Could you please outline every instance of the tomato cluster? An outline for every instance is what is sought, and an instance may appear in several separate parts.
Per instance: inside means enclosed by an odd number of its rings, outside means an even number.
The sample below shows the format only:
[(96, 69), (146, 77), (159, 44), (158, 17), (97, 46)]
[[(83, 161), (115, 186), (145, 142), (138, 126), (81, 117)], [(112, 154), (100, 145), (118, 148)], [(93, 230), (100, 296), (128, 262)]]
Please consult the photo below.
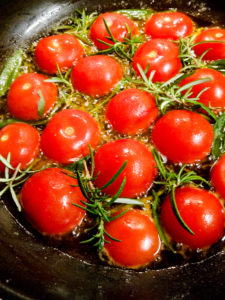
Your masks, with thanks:
[[(36, 172), (23, 185), (19, 198), (20, 203), (27, 218), (39, 232), (49, 235), (61, 235), (69, 233), (78, 227), (91, 211), (100, 221), (96, 227), (105, 226), (101, 229), (102, 239), (100, 244), (110, 263), (125, 267), (136, 268), (147, 265), (157, 257), (162, 249), (162, 242), (159, 236), (161, 226), (170, 240), (180, 243), (193, 249), (206, 248), (219, 241), (224, 234), (225, 164), (225, 154), (213, 165), (210, 176), (211, 183), (213, 187), (209, 192), (205, 186), (195, 187), (195, 180), (185, 182), (181, 185), (181, 175), (185, 168), (184, 164), (188, 164), (187, 176), (197, 166), (207, 165), (214, 141), (214, 133), (211, 115), (220, 115), (225, 109), (225, 76), (220, 72), (207, 66), (207, 62), (225, 58), (225, 30), (217, 28), (206, 29), (196, 35), (194, 48), (190, 51), (196, 60), (200, 59), (204, 68), (197, 68), (177, 83), (173, 83), (173, 78), (179, 78), (179, 74), (191, 66), (183, 63), (179, 45), (180, 39), (188, 39), (195, 29), (192, 21), (187, 15), (177, 12), (154, 13), (144, 21), (138, 22), (122, 14), (114, 12), (108, 12), (100, 15), (87, 26), (86, 40), (78, 33), (50, 35), (39, 40), (35, 49), (34, 57), (39, 73), (30, 72), (21, 75), (11, 84), (7, 98), (8, 112), (18, 120), (14, 124), (7, 125), (0, 130), (0, 172), (9, 176), (7, 168), (15, 174), (38, 161), (45, 167), (51, 165), (46, 169)], [(161, 91), (165, 91), (172, 84), (176, 84), (180, 92), (177, 105), (164, 112), (160, 104)], [(150, 203), (154, 195), (151, 191), (152, 187), (159, 195), (163, 194), (160, 205), (157, 209), (159, 222), (155, 225)], [(110, 207), (110, 202), (123, 199), (121, 203), (131, 204), (132, 200), (127, 198), (142, 198), (143, 209), (124, 205)], [(182, 101), (183, 97), (187, 100), (197, 99), (196, 109)], [(143, 40), (134, 46), (132, 40), (141, 35)], [(176, 183), (173, 171), (181, 166)], [(95, 197), (96, 203), (88, 203), (88, 194)], [(122, 81), (131, 74), (129, 84)], [(160, 157), (167, 167), (160, 166)], [(151, 91), (147, 88), (146, 83), (154, 87)], [(173, 94), (169, 100), (173, 101), (177, 94)], [(165, 195), (172, 185), (172, 193)], [(51, 79), (45, 74), (55, 74)], [(44, 128), (35, 125), (44, 124)], [(87, 185), (86, 191), (82, 179)], [(157, 189), (157, 184), (161, 184), (161, 188)], [(101, 212), (98, 216), (96, 208)], [(182, 222), (191, 230), (185, 228)], [(197, 80), (198, 84), (191, 84)], [(83, 162), (83, 168), (79, 169)]]

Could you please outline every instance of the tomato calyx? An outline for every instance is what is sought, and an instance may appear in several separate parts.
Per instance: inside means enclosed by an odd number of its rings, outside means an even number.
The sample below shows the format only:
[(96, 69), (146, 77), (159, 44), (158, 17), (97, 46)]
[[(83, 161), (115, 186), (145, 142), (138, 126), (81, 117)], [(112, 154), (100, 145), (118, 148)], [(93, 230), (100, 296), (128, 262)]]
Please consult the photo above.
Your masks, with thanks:
[(155, 148), (152, 152), (157, 166), (161, 177), (161, 181), (154, 181), (155, 184), (163, 187), (158, 193), (154, 190), (152, 191), (153, 199), (153, 215), (157, 229), (159, 233), (161, 239), (164, 243), (166, 247), (170, 249), (171, 251), (175, 252), (173, 248), (169, 244), (160, 223), (158, 212), (158, 210), (160, 203), (159, 196), (170, 195), (170, 199), (173, 212), (179, 224), (188, 232), (193, 235), (195, 234), (184, 221), (181, 215), (177, 206), (175, 195), (175, 190), (179, 187), (186, 185), (196, 186), (196, 182), (199, 182), (198, 186), (203, 184), (210, 187), (210, 183), (207, 180), (200, 176), (193, 170), (189, 170), (187, 165), (183, 165), (177, 173), (172, 169), (164, 165), (162, 158), (158, 151)]

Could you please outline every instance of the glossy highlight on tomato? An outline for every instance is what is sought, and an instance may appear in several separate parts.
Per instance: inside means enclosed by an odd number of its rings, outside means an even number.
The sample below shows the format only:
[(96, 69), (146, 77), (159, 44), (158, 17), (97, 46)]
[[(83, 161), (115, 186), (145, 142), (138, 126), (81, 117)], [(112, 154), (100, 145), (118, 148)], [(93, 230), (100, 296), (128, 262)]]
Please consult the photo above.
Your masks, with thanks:
[(123, 70), (120, 64), (114, 59), (108, 56), (102, 55), (98, 55), (94, 56), (89, 56), (82, 59), (77, 63), (72, 72), (71, 76), (71, 80), (74, 88), (81, 92), (93, 97), (100, 97), (108, 94), (123, 77)]
[[(202, 90), (206, 89), (205, 91), (200, 94), (199, 99), (198, 101), (211, 108), (215, 108), (213, 113), (217, 113), (224, 110), (225, 108), (225, 76), (221, 73), (215, 70), (211, 69), (203, 68), (204, 69), (199, 69), (192, 75), (184, 79), (180, 82), (180, 86), (182, 86), (191, 82), (198, 80), (207, 78), (211, 80), (209, 81), (195, 85), (191, 88), (191, 93), (190, 97), (193, 98), (197, 97)], [(184, 93), (186, 92), (185, 90)]]
[(146, 76), (149, 77), (152, 71), (156, 71), (153, 78), (153, 82), (164, 82), (175, 76), (179, 71), (183, 67), (179, 58), (179, 50), (177, 46), (172, 42), (168, 40), (162, 39), (154, 39), (144, 43), (139, 47), (134, 56), (132, 65), (136, 73), (140, 75), (140, 70), (139, 72), (138, 66), (139, 64), (143, 71), (148, 70)]
[(150, 36), (153, 39), (157, 38), (166, 39), (177, 40), (182, 37), (190, 36), (193, 32), (193, 23), (191, 19), (186, 15), (182, 13), (178, 12), (161, 12), (159, 13), (153, 14), (147, 22), (145, 26), (145, 30), (146, 34)]
[(186, 230), (178, 223), (171, 206), (170, 195), (166, 198), (162, 205), (161, 214), (161, 221), (165, 229), (176, 242), (183, 243), (193, 249), (207, 247), (219, 241), (223, 234), (224, 230), (224, 223), (225, 221), (224, 210), (218, 198), (213, 195), (212, 193), (200, 188), (189, 186), (185, 186), (176, 189), (175, 194), (176, 203), (180, 214), (183, 220), (194, 233), (194, 236)]
[(160, 248), (161, 244), (157, 230), (154, 223), (148, 215), (141, 211), (137, 209), (131, 209), (119, 218), (109, 222), (110, 223), (105, 223), (105, 230), (113, 237), (120, 240), (120, 242), (111, 240), (105, 235), (106, 240), (110, 243), (105, 243), (104, 247), (108, 256), (112, 259), (114, 263), (121, 266), (133, 268), (143, 266), (149, 263), (154, 260), (158, 253)]
[(84, 56), (84, 52), (83, 48), (77, 38), (71, 35), (67, 34), (61, 34), (59, 35), (54, 35), (43, 38), (39, 41), (36, 47), (35, 52), (35, 59), (38, 66), (43, 72), (50, 74), (57, 74), (58, 72), (57, 63), (61, 73), (67, 72), (66, 71), (74, 66), (78, 60)]
[[(193, 47), (193, 49), (196, 55), (199, 56), (203, 55), (203, 53), (207, 51), (208, 52), (204, 54), (203, 59), (207, 61), (219, 60), (220, 59), (225, 59), (225, 31), (224, 29), (216, 28), (210, 28), (203, 31), (198, 35), (197, 36), (195, 40), (195, 43), (199, 43), (199, 44)], [(212, 41), (222, 41), (221, 43), (215, 42), (209, 42)], [(205, 43), (200, 43), (203, 42)]]
[(168, 112), (157, 121), (153, 129), (152, 134), (152, 140), (156, 147), (161, 153), (167, 157), (167, 159), (174, 163), (179, 163), (179, 162), (188, 164), (203, 160), (210, 153), (214, 137), (213, 128), (209, 122), (203, 117), (197, 113), (185, 110), (174, 110)]
[(151, 124), (155, 121), (159, 113), (156, 105), (154, 97), (149, 93), (135, 88), (124, 90), (112, 98), (106, 108), (106, 116), (108, 120), (114, 129), (120, 133), (129, 134), (135, 134), (139, 132), (143, 131), (149, 128)]
[[(15, 117), (19, 119), (28, 121), (31, 120), (36, 120), (45, 117), (51, 110), (55, 104), (57, 99), (58, 90), (55, 84), (50, 82), (45, 82), (48, 78), (40, 74), (34, 73), (27, 73), (18, 77), (12, 84), (9, 91), (7, 100), (7, 104), (9, 112)], [(44, 110), (43, 115), (40, 116), (38, 110), (38, 104), (42, 95), (44, 99)]]
[[(6, 159), (9, 152), (11, 156), (10, 163), (13, 168), (16, 168), (19, 164), (21, 169), (25, 169), (37, 156), (39, 151), (39, 147), (40, 137), (38, 130), (31, 126), (27, 124), (23, 123), (14, 123), (8, 125), (4, 127), (0, 130), (0, 154)], [(0, 161), (0, 172), (4, 172), (6, 166)]]
[(20, 200), (24, 213), (35, 228), (42, 233), (49, 235), (59, 235), (64, 234), (73, 230), (80, 224), (84, 216), (85, 212), (84, 210), (73, 205), (72, 203), (82, 205), (81, 200), (86, 201), (79, 188), (72, 185), (77, 185), (77, 180), (65, 174), (66, 170), (55, 168), (49, 168), (36, 173), (29, 178), (22, 187)]
[(155, 162), (151, 152), (144, 144), (132, 139), (120, 139), (105, 144), (98, 149), (94, 157), (95, 167), (94, 176), (98, 176), (94, 182), (94, 184), (99, 188), (105, 185), (121, 167), (127, 160), (127, 165), (123, 171), (113, 184), (103, 190), (107, 194), (114, 195), (119, 188), (125, 176), (126, 178), (126, 184), (120, 196), (127, 197), (136, 197), (146, 192), (150, 188), (157, 173)]
[[(137, 29), (133, 21), (121, 14), (113, 12), (109, 12), (111, 13), (106, 13), (102, 14), (96, 19), (91, 27), (90, 32), (90, 36), (97, 48), (101, 50), (109, 48), (111, 46), (106, 45), (100, 41), (106, 42), (104, 43), (114, 44), (114, 42), (109, 40), (109, 38), (108, 40), (109, 34), (103, 20), (105, 20), (114, 38), (118, 41), (122, 42), (125, 38), (129, 38), (129, 33), (130, 31), (131, 32), (131, 36), (135, 35), (137, 33)], [(128, 31), (127, 26), (130, 30)]]
[(89, 144), (93, 150), (98, 143), (100, 138), (100, 133), (98, 125), (94, 118), (86, 112), (80, 110), (70, 109), (66, 109), (56, 114), (50, 121), (47, 125), (42, 134), (41, 139), (41, 148), (44, 154), (49, 158), (60, 163), (65, 164), (71, 163), (89, 154)]

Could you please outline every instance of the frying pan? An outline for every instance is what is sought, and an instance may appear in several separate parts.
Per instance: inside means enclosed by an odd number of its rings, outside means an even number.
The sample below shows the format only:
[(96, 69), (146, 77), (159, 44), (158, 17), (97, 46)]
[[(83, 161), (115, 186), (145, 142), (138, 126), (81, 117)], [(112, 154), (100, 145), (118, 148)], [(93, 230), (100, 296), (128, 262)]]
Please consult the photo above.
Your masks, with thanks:
[[(45, 240), (34, 234), (30, 228), (23, 223), (22, 219), (6, 200), (0, 202), (0, 298), (7, 299), (72, 299), (81, 300), (122, 299), (129, 300), (144, 299), (225, 299), (225, 251), (221, 249), (205, 259), (195, 262), (158, 268), (153, 270), (149, 269), (140, 271), (126, 270), (108, 266), (102, 263), (86, 259), (81, 255), (74, 257), (60, 248), (45, 242)], [(187, 13), (201, 24), (206, 26), (211, 24), (216, 25), (222, 24), (225, 19), (225, 1), (177, 1), (173, 0), (143, 1), (114, 0), (110, 1), (83, 0), (77, 1), (63, 0), (0, 0), (0, 50), (1, 68), (8, 56), (20, 47), (26, 48), (31, 42), (49, 31), (53, 25), (58, 23), (74, 13), (76, 9), (87, 8), (89, 12), (97, 10), (102, 11), (113, 10), (123, 8), (129, 8), (152, 7), (158, 10), (162, 10), (176, 7), (180, 10)]]

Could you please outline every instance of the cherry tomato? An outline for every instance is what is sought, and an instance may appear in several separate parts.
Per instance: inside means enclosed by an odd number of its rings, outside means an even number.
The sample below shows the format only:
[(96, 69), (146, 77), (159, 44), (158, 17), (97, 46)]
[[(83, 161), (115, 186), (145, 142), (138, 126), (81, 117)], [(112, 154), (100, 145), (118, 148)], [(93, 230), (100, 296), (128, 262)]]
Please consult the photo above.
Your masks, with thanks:
[[(204, 55), (203, 59), (206, 60), (213, 61), (211, 60), (225, 59), (225, 30), (223, 29), (215, 28), (211, 28), (205, 30), (198, 35), (195, 40), (195, 43), (204, 42), (204, 41), (208, 41), (210, 42), (199, 44), (193, 47), (194, 52), (197, 56), (201, 56), (205, 51), (210, 50)], [(217, 42), (215, 43), (209, 41), (222, 41), (224, 43), (219, 43)]]
[(225, 199), (225, 155), (222, 155), (222, 156), (216, 163), (213, 167), (211, 173), (211, 180), (212, 184), (217, 192)]
[(165, 39), (178, 40), (179, 38), (187, 36), (192, 34), (193, 32), (193, 24), (191, 19), (186, 15), (182, 13), (178, 12), (163, 12), (161, 13), (157, 13), (152, 16), (148, 21), (146, 24), (145, 29), (146, 34), (151, 36), (152, 39), (159, 38)]
[(95, 56), (89, 56), (82, 59), (77, 63), (72, 72), (71, 76), (71, 80), (74, 88), (81, 92), (94, 97), (100, 97), (105, 95), (109, 93), (118, 82), (122, 79), (123, 75), (123, 70), (120, 64), (114, 59), (108, 56), (102, 55), (97, 55)]
[(128, 26), (132, 36), (136, 34), (137, 33), (137, 29), (133, 22), (130, 19), (123, 15), (118, 13), (111, 12), (109, 13), (105, 13), (100, 15), (95, 21), (91, 27), (90, 32), (90, 36), (97, 48), (101, 50), (106, 49), (110, 47), (99, 41), (100, 40), (110, 44), (114, 44), (114, 42), (113, 42), (108, 39), (109, 35), (103, 20), (105, 20), (114, 38), (118, 41), (122, 42), (125, 38), (129, 38), (129, 33), (127, 29), (127, 25)]
[(56, 114), (50, 121), (47, 125), (42, 134), (41, 141), (41, 148), (43, 152), (47, 157), (60, 163), (67, 164), (75, 161), (89, 154), (89, 145), (94, 149), (99, 142), (100, 134), (99, 128), (96, 121), (86, 112), (78, 110), (72, 109), (66, 109)]
[[(15, 169), (20, 163), (20, 169), (24, 169), (37, 157), (39, 150), (39, 145), (40, 137), (39, 133), (36, 129), (29, 125), (24, 123), (14, 123), (3, 127), (0, 131), (0, 154), (5, 158), (7, 158), (9, 151), (11, 155), (10, 163)], [(3, 172), (5, 169), (4, 163), (0, 162), (0, 172)]]
[[(204, 68), (203, 69), (199, 69), (192, 75), (186, 78), (180, 82), (181, 87), (182, 86), (191, 82), (202, 79), (207, 78), (211, 79), (210, 81), (199, 84), (192, 87), (191, 91), (192, 93), (190, 97), (195, 97), (205, 88), (207, 88), (207, 90), (203, 92), (200, 96), (198, 101), (202, 103), (208, 107), (215, 108), (219, 108), (214, 110), (214, 112), (220, 112), (220, 111), (225, 109), (225, 76), (223, 75), (219, 72), (215, 70)], [(184, 93), (186, 92), (185, 90)]]
[(172, 239), (180, 243), (187, 245), (193, 249), (210, 246), (215, 243), (222, 237), (224, 230), (224, 223), (225, 221), (223, 208), (218, 198), (208, 191), (199, 188), (188, 186), (184, 186), (176, 189), (175, 194), (176, 203), (180, 214), (184, 221), (194, 233), (193, 235), (187, 231), (179, 224), (171, 207), (170, 196), (166, 198), (162, 205), (161, 214), (161, 218), (162, 224), (167, 232), (171, 235)]
[(150, 187), (156, 175), (157, 171), (152, 154), (148, 148), (143, 144), (137, 141), (130, 139), (120, 139), (105, 144), (98, 149), (94, 157), (95, 163), (95, 169), (94, 176), (96, 176), (95, 185), (100, 188), (107, 183), (120, 168), (126, 160), (127, 162), (126, 167), (113, 184), (103, 190), (106, 194), (114, 195), (118, 190), (125, 176), (126, 178), (126, 184), (120, 196), (127, 197), (136, 197), (146, 192)]
[(130, 134), (134, 134), (144, 130), (148, 129), (155, 120), (158, 115), (158, 110), (155, 101), (154, 97), (149, 93), (135, 88), (131, 88), (133, 89), (128, 89), (121, 92), (111, 99), (106, 109), (106, 116), (109, 121), (112, 125), (114, 129), (121, 133)]
[(74, 36), (67, 34), (62, 34), (60, 35), (54, 35), (43, 38), (39, 41), (35, 50), (35, 59), (38, 66), (42, 71), (51, 74), (57, 74), (58, 72), (57, 63), (62, 74), (74, 66), (76, 62), (84, 56), (84, 51), (79, 41)]
[(114, 241), (110, 239), (105, 235), (105, 239), (111, 243), (105, 243), (104, 249), (113, 262), (121, 266), (134, 268), (145, 265), (149, 263), (154, 260), (158, 253), (160, 248), (161, 244), (157, 230), (154, 223), (149, 216), (145, 214), (141, 211), (136, 209), (131, 209), (120, 217), (105, 224), (105, 230), (113, 237), (120, 240), (120, 242)]
[[(15, 117), (24, 120), (36, 120), (46, 116), (50, 111), (53, 107), (56, 102), (58, 90), (55, 84), (50, 82), (45, 82), (48, 78), (40, 74), (34, 73), (27, 73), (18, 77), (12, 84), (9, 91), (7, 100), (7, 104), (9, 112)], [(38, 104), (41, 98), (41, 94), (43, 96), (45, 105), (43, 115), (40, 116), (38, 113)]]
[(153, 78), (153, 82), (163, 82), (168, 80), (176, 75), (182, 67), (180, 60), (178, 57), (179, 51), (178, 47), (172, 42), (168, 40), (158, 39), (154, 39), (149, 41), (148, 41), (141, 45), (136, 52), (133, 58), (133, 62), (132, 64), (135, 71), (140, 75), (138, 68), (138, 64), (141, 66), (142, 70), (146, 70), (148, 67), (147, 77), (149, 77), (152, 71), (156, 71)]
[(198, 114), (194, 112), (183, 110), (175, 110), (167, 113), (157, 121), (153, 129), (152, 134), (152, 139), (155, 145), (161, 153), (167, 157), (171, 161), (175, 163), (181, 162), (182, 163), (193, 163), (204, 159), (210, 152), (213, 141), (214, 136), (213, 132), (213, 128), (210, 124), (205, 118)]
[(81, 222), (85, 213), (83, 209), (74, 206), (72, 203), (82, 205), (80, 200), (86, 201), (79, 188), (71, 185), (77, 185), (77, 180), (63, 173), (65, 170), (57, 168), (48, 168), (33, 175), (28, 179), (22, 188), (20, 200), (22, 207), (32, 225), (40, 232), (49, 235), (64, 234), (76, 228)]

